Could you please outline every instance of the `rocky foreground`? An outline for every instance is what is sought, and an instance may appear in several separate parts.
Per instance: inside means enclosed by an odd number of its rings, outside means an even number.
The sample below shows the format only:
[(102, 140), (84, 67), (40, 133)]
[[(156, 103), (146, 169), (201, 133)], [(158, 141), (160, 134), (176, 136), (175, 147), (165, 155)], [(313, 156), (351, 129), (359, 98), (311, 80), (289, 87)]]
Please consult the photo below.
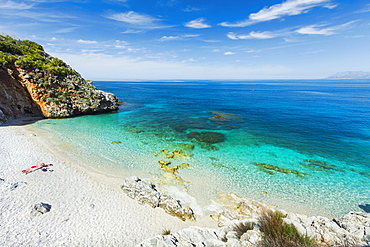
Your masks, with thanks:
[[(145, 247), (156, 246), (229, 246), (258, 247), (263, 235), (259, 222), (259, 218), (265, 212), (278, 210), (276, 208), (256, 201), (238, 197), (234, 194), (220, 194), (218, 198), (213, 200), (217, 212), (210, 216), (218, 222), (219, 228), (203, 228), (194, 226), (172, 233), (169, 231), (153, 238), (147, 240), (137, 246)], [(285, 211), (279, 209), (285, 216), (283, 219), (285, 223), (291, 224), (297, 229), (300, 234), (307, 236), (314, 240), (321, 246), (370, 246), (370, 213), (356, 212), (351, 212), (341, 217), (333, 219), (317, 216), (310, 217)], [(122, 186), (123, 191), (130, 197), (142, 203), (148, 204), (154, 208), (159, 207), (163, 209), (168, 213), (183, 220), (195, 220), (196, 216), (192, 214), (192, 209), (188, 207), (183, 206), (181, 202), (157, 190), (155, 185), (147, 183), (136, 177), (130, 177)], [(252, 228), (241, 232), (240, 227), (247, 224), (252, 225)]]
[(26, 115), (46, 117), (49, 118), (61, 118), (89, 114), (108, 112), (117, 110), (119, 104), (115, 95), (98, 90), (90, 81), (85, 80), (82, 76), (61, 60), (51, 56), (44, 51), (43, 47), (33, 42), (16, 40), (8, 36), (0, 36), (0, 122)]

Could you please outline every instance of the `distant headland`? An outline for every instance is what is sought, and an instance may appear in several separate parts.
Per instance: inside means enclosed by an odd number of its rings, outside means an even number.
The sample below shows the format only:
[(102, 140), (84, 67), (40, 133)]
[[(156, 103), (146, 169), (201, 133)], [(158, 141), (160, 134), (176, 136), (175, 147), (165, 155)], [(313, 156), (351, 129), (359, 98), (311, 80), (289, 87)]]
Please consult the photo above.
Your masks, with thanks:
[(28, 40), (17, 40), (9, 36), (0, 35), (0, 122), (26, 115), (37, 116), (51, 118), (60, 118), (114, 111), (118, 109), (119, 102), (115, 95), (98, 90), (89, 80), (85, 80), (81, 75), (63, 61), (53, 57), (46, 53), (41, 45)]
[(370, 79), (370, 72), (360, 71), (348, 71), (344, 72), (341, 72), (333, 74), (326, 78), (324, 79)]

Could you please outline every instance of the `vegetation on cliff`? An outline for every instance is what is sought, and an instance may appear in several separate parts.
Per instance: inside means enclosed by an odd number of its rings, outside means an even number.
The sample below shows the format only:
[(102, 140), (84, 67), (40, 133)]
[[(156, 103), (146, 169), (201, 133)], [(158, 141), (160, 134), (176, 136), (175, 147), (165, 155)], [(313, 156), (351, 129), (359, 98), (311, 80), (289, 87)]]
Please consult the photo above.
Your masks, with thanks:
[(51, 74), (56, 75), (62, 75), (75, 74), (76, 72), (68, 67), (68, 65), (58, 58), (54, 58), (46, 54), (42, 46), (34, 42), (27, 40), (16, 40), (9, 36), (4, 36), (0, 35), (0, 65), (4, 67), (8, 67), (14, 64), (18, 65), (25, 69), (40, 69)]
[[(28, 40), (17, 40), (9, 36), (0, 35), (0, 75), (2, 79), (0, 83), (5, 88), (4, 84), (19, 84), (26, 89), (25, 97), (31, 97), (33, 101), (37, 103), (42, 113), (46, 117), (69, 117), (79, 115), (96, 113), (112, 111), (118, 109), (118, 101), (115, 95), (98, 90), (93, 86), (91, 82), (84, 79), (74, 70), (62, 60), (53, 57), (46, 53), (41, 45)], [(15, 112), (11, 108), (23, 109), (25, 107), (30, 110), (30, 106), (25, 106), (14, 103), (15, 98), (4, 98), (0, 104), (0, 109), (6, 116), (6, 112)]]

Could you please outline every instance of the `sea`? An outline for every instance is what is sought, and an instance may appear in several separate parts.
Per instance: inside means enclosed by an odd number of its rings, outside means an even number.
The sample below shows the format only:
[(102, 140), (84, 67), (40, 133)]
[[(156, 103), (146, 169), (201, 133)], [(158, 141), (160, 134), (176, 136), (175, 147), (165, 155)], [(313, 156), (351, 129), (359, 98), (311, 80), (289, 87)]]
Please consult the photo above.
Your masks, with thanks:
[(47, 119), (36, 122), (32, 126), (44, 131), (68, 147), (72, 155), (86, 160), (91, 169), (116, 177), (136, 176), (153, 182), (160, 188), (184, 203), (190, 205), (200, 214), (205, 214), (216, 197), (221, 193), (233, 193), (238, 196), (260, 201), (286, 210), (310, 215), (337, 216), (353, 211), (370, 212), (370, 80), (200, 80), (154, 81), (95, 81), (94, 85), (101, 90), (113, 93), (123, 102), (118, 112), (65, 119)]

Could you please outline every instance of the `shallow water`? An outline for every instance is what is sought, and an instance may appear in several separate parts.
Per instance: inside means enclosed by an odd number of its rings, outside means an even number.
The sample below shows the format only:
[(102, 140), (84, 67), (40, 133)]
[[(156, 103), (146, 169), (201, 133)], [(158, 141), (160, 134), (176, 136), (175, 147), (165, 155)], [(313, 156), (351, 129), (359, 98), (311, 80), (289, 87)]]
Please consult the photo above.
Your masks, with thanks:
[[(370, 202), (370, 80), (342, 80), (338, 81), (318, 80), (282, 81), (200, 81), (94, 82), (99, 89), (116, 94), (124, 103), (118, 113), (88, 116), (59, 120), (50, 119), (37, 122), (34, 126), (48, 131), (73, 147), (74, 153), (91, 160), (92, 166), (116, 173), (149, 177), (170, 190), (185, 191), (205, 206), (217, 191), (229, 192), (286, 208), (290, 206), (294, 210), (300, 212), (320, 212), (325, 215), (338, 215), (353, 211), (363, 211)], [(171, 161), (170, 167), (187, 163), (188, 167), (182, 167), (174, 174), (160, 170), (159, 160)], [(182, 153), (171, 158), (173, 150), (178, 150)], [(182, 144), (193, 144), (193, 148)]]

